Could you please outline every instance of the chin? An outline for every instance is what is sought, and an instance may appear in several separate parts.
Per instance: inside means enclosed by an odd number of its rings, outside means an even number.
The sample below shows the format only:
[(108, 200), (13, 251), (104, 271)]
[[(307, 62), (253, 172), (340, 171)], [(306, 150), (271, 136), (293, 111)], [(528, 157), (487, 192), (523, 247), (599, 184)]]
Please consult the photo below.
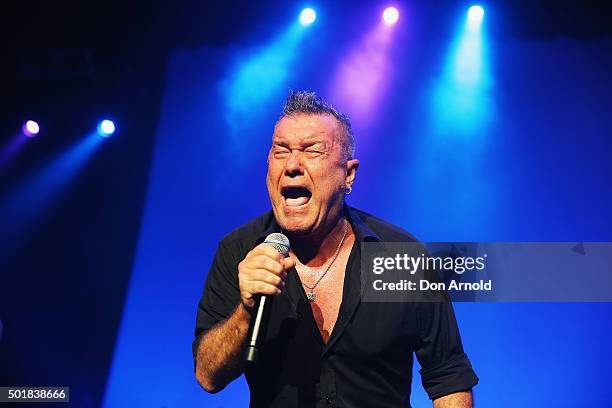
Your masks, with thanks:
[(311, 226), (307, 226), (303, 224), (298, 222), (288, 221), (287, 220), (281, 224), (282, 229), (287, 232), (294, 235), (308, 235), (311, 231)]
[(279, 224), (283, 230), (293, 235), (307, 235), (312, 232), (313, 224), (304, 219), (306, 217), (302, 216), (288, 215), (285, 214), (279, 218)]

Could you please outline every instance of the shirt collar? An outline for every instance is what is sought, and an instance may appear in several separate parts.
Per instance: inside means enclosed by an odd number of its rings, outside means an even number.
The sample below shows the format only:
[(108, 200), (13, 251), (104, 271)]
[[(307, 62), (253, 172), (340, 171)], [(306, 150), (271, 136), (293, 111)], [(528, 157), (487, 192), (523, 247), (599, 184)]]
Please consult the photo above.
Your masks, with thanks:
[(344, 213), (346, 218), (350, 222), (356, 237), (356, 240), (361, 241), (373, 241), (380, 242), (381, 240), (379, 236), (369, 227), (359, 215), (355, 209), (345, 204), (344, 207)]

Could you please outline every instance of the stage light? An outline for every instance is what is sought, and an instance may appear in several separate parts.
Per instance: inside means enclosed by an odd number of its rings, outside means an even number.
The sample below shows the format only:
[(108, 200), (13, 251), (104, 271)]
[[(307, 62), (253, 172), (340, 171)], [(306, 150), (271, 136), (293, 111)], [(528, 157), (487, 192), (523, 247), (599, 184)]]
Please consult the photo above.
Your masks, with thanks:
[(100, 122), (99, 121), (98, 127), (97, 129), (100, 136), (105, 137), (110, 137), (116, 130), (115, 123), (111, 120), (105, 119)]
[(289, 87), (288, 80), (292, 75), (296, 65), (300, 63), (301, 45), (306, 36), (310, 34), (313, 27), (304, 27), (298, 18), (294, 18), (272, 38), (254, 47), (241, 51), (247, 58), (241, 58), (229, 67), (226, 76), (218, 80), (223, 83), (222, 90), (225, 110), (224, 114), (232, 140), (228, 143), (234, 143), (244, 149), (244, 134), (247, 130), (249, 122), (259, 115), (263, 106), (274, 106), (278, 93)]
[(316, 13), (314, 9), (310, 8), (304, 8), (300, 14), (299, 20), (301, 25), (306, 26), (307, 26), (313, 23), (316, 19)]
[(492, 91), (491, 86), (493, 80), (489, 65), (487, 34), (482, 23), (483, 11), (481, 6), (472, 6), (466, 15), (461, 16), (456, 35), (449, 48), (444, 73), (440, 77), (433, 92), (435, 133), (443, 137), (466, 138), (478, 137), (487, 133), (482, 131), (486, 126), (493, 113)]
[(394, 7), (389, 7), (384, 10), (383, 15), (383, 20), (386, 25), (393, 25), (398, 21), (399, 17), (399, 11)]
[(23, 124), (22, 129), (23, 134), (28, 137), (34, 137), (39, 134), (40, 129), (39, 124), (36, 122), (32, 120), (28, 120)]
[(479, 23), (483, 20), (484, 14), (484, 10), (481, 6), (476, 5), (472, 6), (468, 9), (468, 16), (469, 20), (475, 23)]

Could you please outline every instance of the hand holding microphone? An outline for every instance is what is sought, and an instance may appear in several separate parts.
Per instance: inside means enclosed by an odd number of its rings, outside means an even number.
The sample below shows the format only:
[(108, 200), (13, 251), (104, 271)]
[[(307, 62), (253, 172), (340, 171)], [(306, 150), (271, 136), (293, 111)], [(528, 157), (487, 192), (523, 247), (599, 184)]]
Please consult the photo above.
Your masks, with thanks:
[(260, 348), (264, 338), (268, 314), (269, 304), (272, 296), (280, 294), (284, 288), (287, 272), (295, 266), (295, 261), (288, 256), (290, 248), (288, 238), (282, 234), (275, 233), (269, 235), (264, 242), (250, 251), (238, 267), (239, 288), (242, 302), (247, 310), (252, 311), (252, 315), (247, 340), (247, 349), (246, 358), (247, 362), (254, 362), (258, 360)]

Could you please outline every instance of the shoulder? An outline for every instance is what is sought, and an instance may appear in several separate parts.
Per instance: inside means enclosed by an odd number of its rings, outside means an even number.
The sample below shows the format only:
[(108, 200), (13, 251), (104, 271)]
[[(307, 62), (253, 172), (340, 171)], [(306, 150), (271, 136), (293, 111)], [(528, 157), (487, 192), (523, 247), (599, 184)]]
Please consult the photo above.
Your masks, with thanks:
[(383, 241), (390, 242), (418, 242), (416, 237), (406, 230), (383, 219), (356, 208), (350, 207), (351, 215), (357, 217), (373, 232)]

